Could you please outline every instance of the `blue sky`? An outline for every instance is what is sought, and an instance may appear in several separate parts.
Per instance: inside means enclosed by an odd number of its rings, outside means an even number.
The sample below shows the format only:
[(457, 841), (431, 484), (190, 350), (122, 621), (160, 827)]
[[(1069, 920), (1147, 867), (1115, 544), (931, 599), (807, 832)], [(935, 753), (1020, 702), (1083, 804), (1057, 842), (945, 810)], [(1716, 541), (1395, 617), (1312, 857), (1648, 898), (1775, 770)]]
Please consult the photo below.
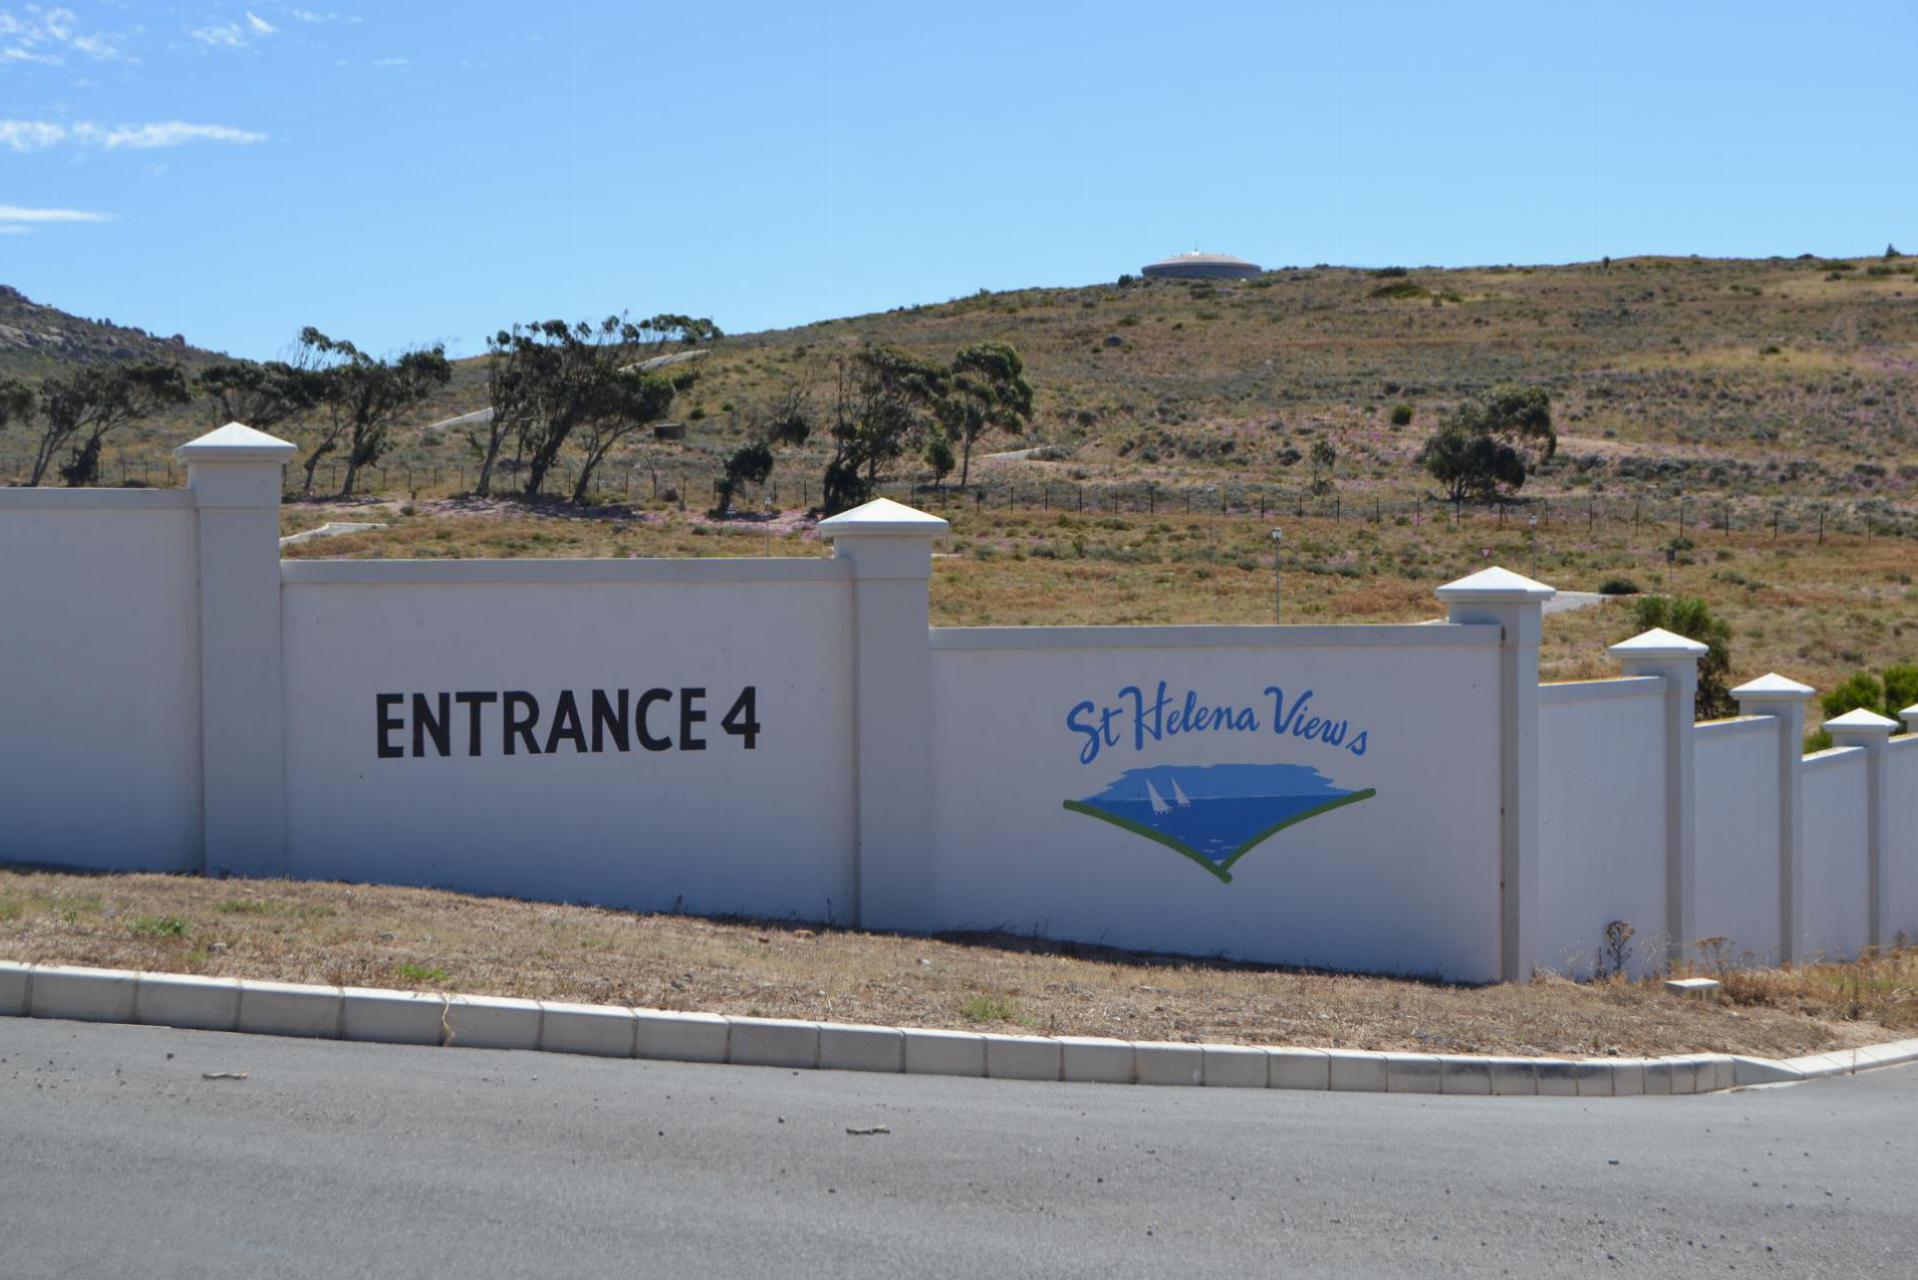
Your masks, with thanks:
[(433, 340), (468, 355), (510, 321), (668, 310), (710, 315), (730, 332), (780, 326), (1001, 288), (1100, 281), (1195, 245), (1275, 265), (1554, 262), (1646, 252), (1736, 255), (1918, 251), (1918, 6), (1910, 3), (1112, 3), (338, 3), (0, 3), (0, 278), (38, 300), (254, 357), (279, 352), (306, 323), (382, 352)]

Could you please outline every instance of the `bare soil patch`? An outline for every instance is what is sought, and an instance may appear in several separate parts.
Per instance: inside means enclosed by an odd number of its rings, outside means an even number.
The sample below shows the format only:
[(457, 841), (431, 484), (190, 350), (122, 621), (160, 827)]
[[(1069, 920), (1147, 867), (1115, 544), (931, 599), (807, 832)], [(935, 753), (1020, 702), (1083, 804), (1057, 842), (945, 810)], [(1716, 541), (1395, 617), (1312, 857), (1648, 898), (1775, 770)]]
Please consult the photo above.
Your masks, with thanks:
[(1895, 1038), (1918, 1029), (1918, 950), (1907, 949), (1856, 963), (1725, 974), (1726, 997), (1710, 1002), (1672, 996), (1654, 982), (1573, 983), (1552, 977), (1523, 985), (1465, 987), (1402, 979), (1324, 974), (1135, 954), (1001, 936), (902, 937), (788, 923), (721, 921), (489, 898), (425, 889), (148, 875), (95, 876), (0, 869), (0, 958), (248, 978), (437, 990), (877, 1024), (1149, 1039), (1469, 1053), (1648, 1055), (1704, 1051), (1786, 1056)]

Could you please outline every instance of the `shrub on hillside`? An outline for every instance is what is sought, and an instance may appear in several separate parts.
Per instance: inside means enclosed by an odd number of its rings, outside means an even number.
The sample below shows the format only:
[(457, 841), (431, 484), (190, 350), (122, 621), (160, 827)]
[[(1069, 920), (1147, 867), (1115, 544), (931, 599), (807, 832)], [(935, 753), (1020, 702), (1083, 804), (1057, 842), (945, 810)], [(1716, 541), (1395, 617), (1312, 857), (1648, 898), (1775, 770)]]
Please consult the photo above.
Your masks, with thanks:
[(1736, 704), (1729, 691), (1729, 645), (1732, 634), (1730, 624), (1712, 614), (1704, 599), (1689, 597), (1643, 596), (1634, 602), (1634, 627), (1639, 632), (1656, 628), (1666, 630), (1706, 645), (1707, 653), (1700, 659), (1695, 700), (1695, 718), (1702, 720), (1722, 718), (1736, 714)]

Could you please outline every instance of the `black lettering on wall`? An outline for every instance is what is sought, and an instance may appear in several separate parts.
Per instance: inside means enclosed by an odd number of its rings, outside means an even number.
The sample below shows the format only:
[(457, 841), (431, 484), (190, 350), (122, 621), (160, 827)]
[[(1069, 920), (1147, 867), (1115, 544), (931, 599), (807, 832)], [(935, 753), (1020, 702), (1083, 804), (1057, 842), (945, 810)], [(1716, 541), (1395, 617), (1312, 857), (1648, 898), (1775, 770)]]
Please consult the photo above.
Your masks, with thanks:
[(561, 693), (555, 708), (554, 718), (544, 749), (548, 753), (555, 753), (561, 740), (571, 741), (578, 753), (586, 752), (586, 743), (575, 696), (568, 690)]
[(693, 726), (704, 722), (708, 717), (699, 704), (703, 701), (706, 692), (704, 688), (681, 688), (680, 693), (680, 723), (679, 748), (683, 751), (698, 751), (706, 749), (706, 743), (703, 737), (694, 736)]
[(446, 757), (450, 755), (450, 732), (451, 702), (449, 693), (442, 692), (436, 695), (437, 715), (425, 695), (414, 693), (411, 700), (412, 736), (412, 755), (418, 758), (425, 755), (424, 739), (430, 736), (439, 756)]
[(756, 715), (756, 686), (747, 684), (721, 721), (724, 732), (743, 738), (743, 745), (746, 750), (756, 749), (756, 740), (761, 728)]
[(642, 746), (648, 751), (655, 752), (669, 750), (672, 746), (672, 739), (654, 736), (648, 729), (648, 712), (655, 703), (671, 701), (671, 690), (656, 688), (646, 691), (638, 700), (636, 719), (636, 730)]
[(630, 752), (629, 713), (629, 692), (624, 689), (616, 690), (617, 703), (610, 702), (604, 690), (593, 690), (591, 705), (591, 750), (596, 753), (604, 751), (604, 736), (610, 736), (620, 752)]
[(403, 747), (391, 741), (390, 734), (404, 728), (404, 721), (401, 717), (389, 714), (389, 710), (404, 703), (405, 695), (397, 693), (376, 694), (377, 740), (377, 753), (379, 758), (394, 758), (403, 757), (405, 752)]
[(459, 692), (454, 695), (456, 701), (468, 708), (468, 756), (480, 757), (482, 749), (482, 718), (481, 707), (498, 701), (498, 693), (490, 692)]
[(516, 740), (525, 747), (528, 754), (539, 754), (541, 749), (534, 735), (539, 717), (539, 705), (533, 694), (523, 691), (508, 691), (503, 694), (503, 748), (506, 755), (516, 754)]

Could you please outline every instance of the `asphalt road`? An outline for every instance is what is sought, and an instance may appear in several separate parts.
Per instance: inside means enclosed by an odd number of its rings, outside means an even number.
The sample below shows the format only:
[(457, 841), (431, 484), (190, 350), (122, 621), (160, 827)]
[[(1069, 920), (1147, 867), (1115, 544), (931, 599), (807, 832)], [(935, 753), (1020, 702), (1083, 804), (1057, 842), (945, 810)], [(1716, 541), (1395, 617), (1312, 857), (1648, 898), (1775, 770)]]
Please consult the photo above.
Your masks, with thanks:
[[(334, 1043), (0, 1018), (0, 1277), (42, 1277), (955, 1276), (1570, 1276), (1655, 1275), (1912, 1276), (1918, 1269), (1918, 1069), (1713, 1097), (1608, 1100), (1432, 1098), (1045, 1084), (805, 1072)], [(853, 1137), (846, 1129), (877, 1125), (891, 1133)], [(202, 1075), (246, 1071), (244, 1082)]]

